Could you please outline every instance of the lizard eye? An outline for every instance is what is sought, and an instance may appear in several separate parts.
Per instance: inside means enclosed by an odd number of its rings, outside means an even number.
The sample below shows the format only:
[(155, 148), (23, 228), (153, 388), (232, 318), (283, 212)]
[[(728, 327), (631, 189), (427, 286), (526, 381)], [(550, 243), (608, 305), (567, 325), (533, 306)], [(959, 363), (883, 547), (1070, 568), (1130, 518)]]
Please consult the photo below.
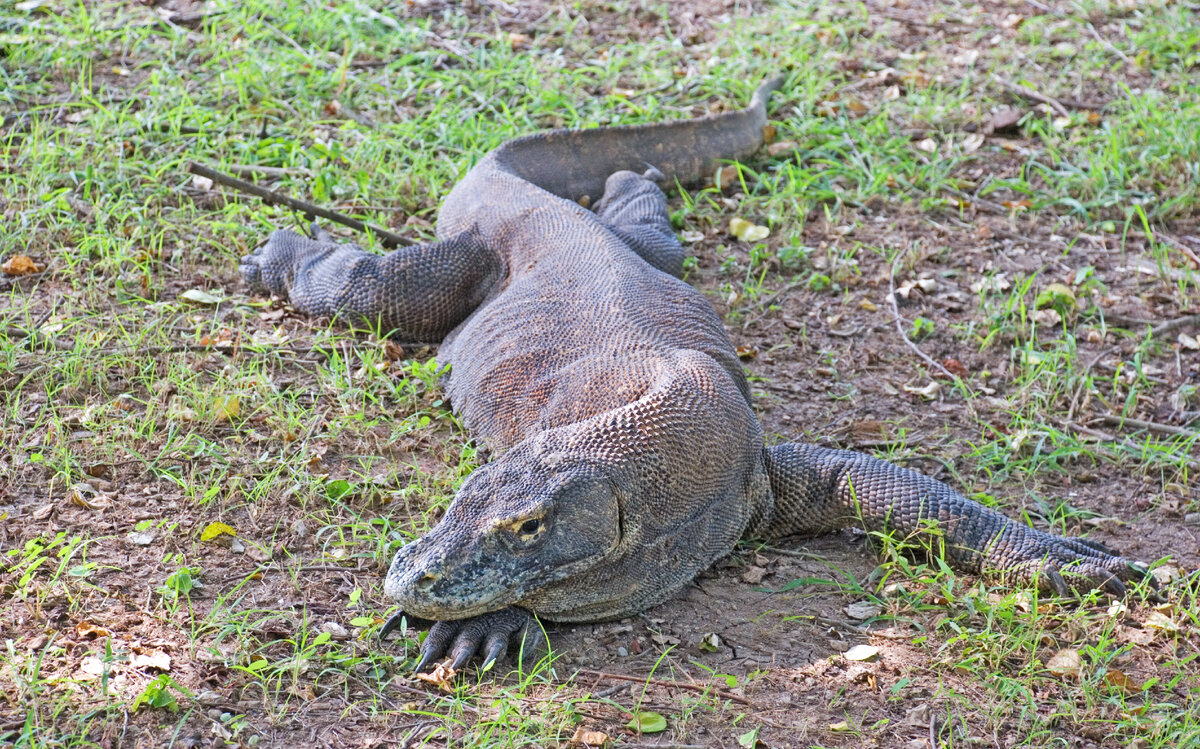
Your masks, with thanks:
[(528, 519), (519, 528), (518, 532), (522, 535), (526, 536), (536, 534), (542, 525), (539, 519)]

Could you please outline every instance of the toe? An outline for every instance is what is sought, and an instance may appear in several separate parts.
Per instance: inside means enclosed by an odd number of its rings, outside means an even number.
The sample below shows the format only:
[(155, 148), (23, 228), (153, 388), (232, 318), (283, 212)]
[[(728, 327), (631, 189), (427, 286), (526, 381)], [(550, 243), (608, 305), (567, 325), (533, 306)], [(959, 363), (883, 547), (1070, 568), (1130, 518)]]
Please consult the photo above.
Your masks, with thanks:
[(509, 636), (507, 632), (500, 631), (489, 634), (484, 647), (484, 660), (482, 668), (485, 670), (506, 653), (509, 645)]

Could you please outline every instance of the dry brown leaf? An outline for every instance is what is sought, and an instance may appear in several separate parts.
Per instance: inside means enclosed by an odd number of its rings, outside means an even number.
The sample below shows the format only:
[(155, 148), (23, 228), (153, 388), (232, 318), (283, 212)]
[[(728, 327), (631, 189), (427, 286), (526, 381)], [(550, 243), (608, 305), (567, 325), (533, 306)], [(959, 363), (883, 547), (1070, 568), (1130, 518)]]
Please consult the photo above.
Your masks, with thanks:
[(1082, 667), (1082, 660), (1078, 651), (1071, 648), (1065, 648), (1054, 655), (1046, 664), (1047, 669), (1052, 673), (1059, 676), (1079, 679)]
[(78, 623), (75, 628), (77, 636), (84, 639), (97, 639), (111, 636), (110, 631), (87, 620), (85, 620)]
[(797, 150), (799, 148), (797, 141), (785, 140), (772, 143), (766, 149), (768, 156), (775, 157), (791, 151)]
[(993, 114), (989, 121), (984, 125), (983, 129), (984, 135), (1015, 129), (1024, 114), (1023, 110), (1012, 108), (1002, 108)]
[(15, 255), (4, 261), (0, 266), (0, 271), (9, 276), (21, 276), (33, 274), (39, 272), (44, 269), (44, 266), (40, 265), (29, 257), (24, 255)]
[(761, 583), (768, 571), (760, 566), (750, 566), (744, 570), (740, 578), (744, 582), (750, 584), (757, 584)]
[(737, 182), (738, 178), (738, 169), (734, 166), (723, 166), (716, 170), (713, 180), (713, 184), (719, 191), (724, 191)]
[(1132, 678), (1120, 670), (1110, 669), (1105, 673), (1103, 681), (1107, 685), (1121, 690), (1127, 693), (1134, 693), (1142, 690), (1142, 685)]
[(454, 692), (453, 680), (457, 672), (445, 663), (439, 663), (431, 673), (419, 673), (415, 674), (416, 678), (434, 685), (446, 692)]
[(569, 744), (581, 745), (593, 747), (600, 747), (604, 746), (609, 742), (610, 738), (607, 734), (601, 731), (587, 729), (582, 726), (579, 726), (569, 741)]
[(153, 649), (147, 649), (134, 655), (132, 661), (133, 667), (159, 670), (157, 671), (166, 672), (170, 671), (171, 665), (171, 657), (166, 653), (161, 650)]

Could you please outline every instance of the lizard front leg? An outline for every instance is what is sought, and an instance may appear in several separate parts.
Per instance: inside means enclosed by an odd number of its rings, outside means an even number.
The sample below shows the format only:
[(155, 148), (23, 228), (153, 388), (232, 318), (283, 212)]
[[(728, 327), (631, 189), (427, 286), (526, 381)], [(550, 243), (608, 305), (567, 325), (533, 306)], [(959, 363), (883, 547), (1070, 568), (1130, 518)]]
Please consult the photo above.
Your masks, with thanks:
[(313, 316), (338, 317), (375, 326), (381, 333), (412, 341), (439, 341), (481, 303), (489, 291), (505, 274), (504, 262), (470, 231), (433, 243), (402, 248), (384, 256), (369, 254), (353, 243), (334, 243), (326, 232), (318, 231), (314, 240), (283, 229), (273, 233), (265, 244), (241, 260), (240, 272), (253, 291), (271, 293), (287, 300), (299, 311)]

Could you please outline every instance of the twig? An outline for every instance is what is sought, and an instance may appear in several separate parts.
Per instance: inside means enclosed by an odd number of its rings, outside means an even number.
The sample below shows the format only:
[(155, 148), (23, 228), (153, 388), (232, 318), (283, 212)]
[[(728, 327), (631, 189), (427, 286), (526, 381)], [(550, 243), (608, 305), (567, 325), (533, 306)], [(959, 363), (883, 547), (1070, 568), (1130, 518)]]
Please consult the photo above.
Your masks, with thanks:
[[(1128, 438), (1123, 438), (1093, 429), (1072, 421), (1066, 423), (1067, 428), (1076, 433), (1087, 435), (1101, 441), (1113, 443), (1121, 446), (1134, 453), (1142, 453), (1142, 445)], [(1200, 462), (1183, 458), (1180, 463), (1194, 471), (1200, 470)], [(1115, 459), (1119, 457), (1119, 453), (1100, 445), (1099, 449), (1110, 457)], [(1169, 463), (1173, 462), (1164, 458), (1163, 461)], [(1151, 456), (1158, 457), (1153, 452)]]
[(692, 684), (635, 676), (597, 671), (586, 669), (581, 669), (576, 673), (592, 676), (597, 678), (632, 682), (637, 683), (650, 684), (667, 688), (675, 688), (701, 692), (710, 692), (723, 698), (744, 704), (750, 704), (749, 700), (745, 698), (718, 688), (712, 685), (698, 684)]
[(389, 247), (409, 246), (417, 243), (412, 240), (395, 234), (385, 229), (365, 223), (340, 213), (311, 204), (237, 178), (216, 171), (204, 165), (189, 161), (186, 166), (186, 172), (209, 178), (213, 181), (255, 196), (270, 204), (280, 204), (301, 212), (310, 218), (319, 217), (343, 225), (360, 232), (371, 232), (378, 236), (383, 245)]
[(969, 201), (977, 206), (995, 214), (1008, 216), (1013, 212), (1001, 204), (979, 197), (975, 196), (954, 188), (943, 186), (942, 190), (956, 196), (965, 201)]
[(1053, 110), (1058, 114), (1065, 117), (1069, 116), (1069, 111), (1059, 100), (1030, 88), (1020, 85), (997, 76), (993, 76), (993, 80), (1011, 92), (1027, 99), (1048, 105)]
[(1118, 56), (1126, 65), (1131, 64), (1132, 60), (1124, 53), (1113, 44), (1101, 36), (1092, 23), (1089, 22), (1085, 24), (1094, 38), (1103, 45)]
[(1191, 430), (1182, 427), (1137, 419), (1129, 417), (1123, 418), (1110, 414), (1106, 414), (1101, 417), (1103, 422), (1111, 426), (1127, 426), (1167, 435), (1200, 438), (1200, 431)]
[(1156, 238), (1169, 244), (1187, 257), (1194, 269), (1200, 270), (1200, 256), (1193, 250), (1171, 235), (1159, 231), (1155, 233)]
[(892, 264), (889, 279), (889, 301), (892, 309), (895, 326), (901, 338), (909, 348), (930, 366), (942, 372), (953, 381), (958, 382), (959, 378), (939, 363), (934, 360), (922, 351), (916, 343), (909, 339), (904, 330), (902, 320), (896, 299), (895, 280), (895, 274), (896, 268), (900, 261), (900, 256), (898, 255)]
[(302, 176), (309, 177), (313, 175), (310, 170), (302, 168), (275, 167), (251, 164), (231, 164), (227, 166), (232, 173), (241, 176), (249, 176), (260, 175), (270, 177), (293, 176)]
[(1178, 329), (1190, 325), (1200, 323), (1200, 314), (1195, 314), (1165, 322), (1151, 329), (1150, 333), (1152, 337), (1158, 337), (1173, 332)]

